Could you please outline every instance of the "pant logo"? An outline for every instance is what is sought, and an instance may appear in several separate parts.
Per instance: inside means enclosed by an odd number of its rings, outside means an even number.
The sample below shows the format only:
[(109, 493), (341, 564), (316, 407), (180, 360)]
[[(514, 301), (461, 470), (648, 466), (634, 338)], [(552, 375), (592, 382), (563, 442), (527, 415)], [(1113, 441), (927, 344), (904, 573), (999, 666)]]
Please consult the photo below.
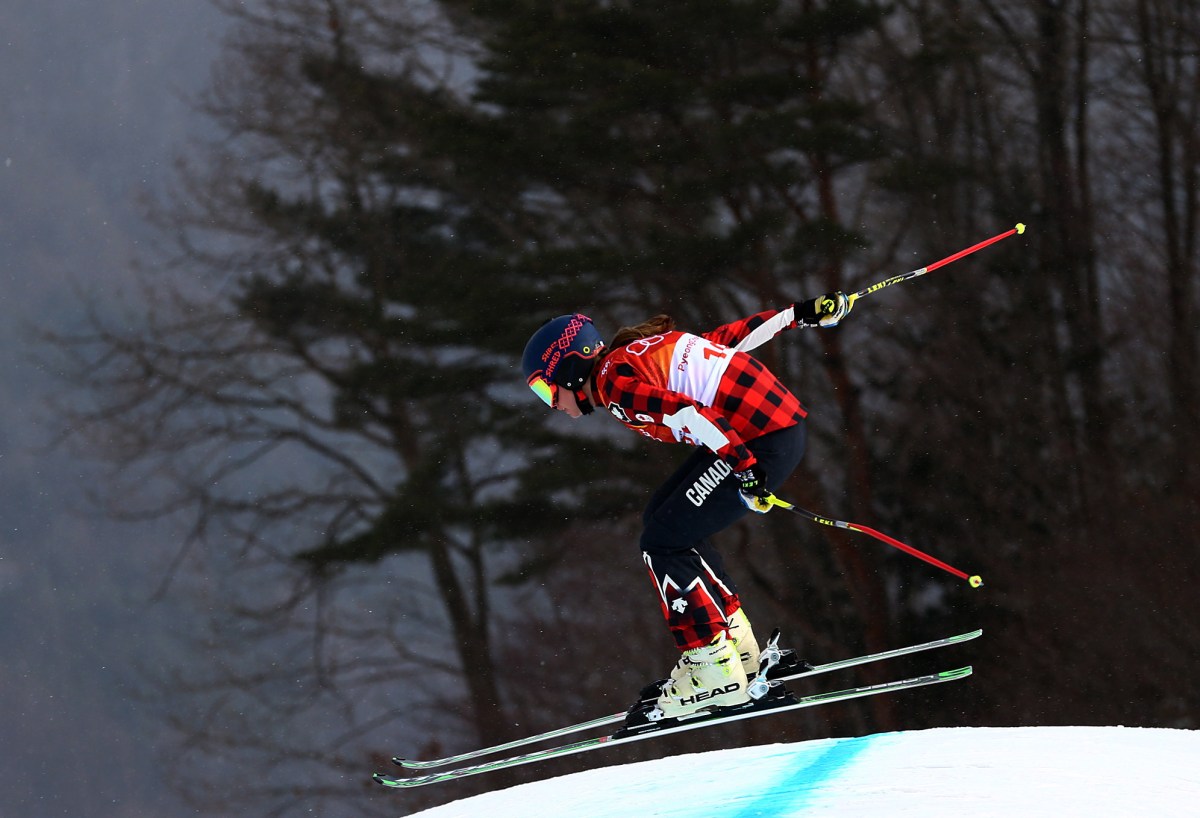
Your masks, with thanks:
[(685, 496), (696, 506), (700, 507), (708, 496), (713, 492), (724, 478), (732, 472), (732, 468), (723, 460), (717, 460), (710, 468), (706, 470), (692, 486), (685, 492)]

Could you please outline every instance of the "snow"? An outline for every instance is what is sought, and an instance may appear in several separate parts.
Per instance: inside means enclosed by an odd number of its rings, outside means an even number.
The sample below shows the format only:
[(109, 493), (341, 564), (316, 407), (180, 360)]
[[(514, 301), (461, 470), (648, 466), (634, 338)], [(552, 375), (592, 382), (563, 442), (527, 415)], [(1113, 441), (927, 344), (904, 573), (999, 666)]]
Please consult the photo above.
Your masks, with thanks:
[(785, 818), (792, 816), (963, 818), (1079, 818), (1200, 817), (1200, 731), (1148, 728), (1098, 727), (1019, 727), (1010, 728), (948, 728), (751, 747), (670, 757), (648, 762), (600, 768), (484, 794), (417, 813), (422, 818), (561, 818), (568, 816), (583, 818)]

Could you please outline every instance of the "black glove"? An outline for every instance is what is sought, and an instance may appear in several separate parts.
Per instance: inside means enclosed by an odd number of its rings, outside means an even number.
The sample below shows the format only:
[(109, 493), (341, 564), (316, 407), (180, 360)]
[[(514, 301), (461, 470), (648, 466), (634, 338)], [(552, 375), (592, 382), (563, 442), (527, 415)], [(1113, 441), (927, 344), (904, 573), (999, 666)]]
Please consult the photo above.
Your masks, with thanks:
[(756, 463), (748, 469), (734, 473), (734, 477), (739, 483), (739, 495), (742, 501), (749, 509), (758, 513), (766, 513), (771, 507), (769, 500), (773, 495), (766, 485), (766, 473), (762, 466)]
[(794, 304), (794, 315), (797, 322), (810, 326), (832, 327), (838, 324), (851, 310), (853, 303), (845, 293), (835, 292), (812, 299)]
[(759, 464), (755, 463), (749, 468), (743, 471), (734, 473), (735, 478), (739, 484), (739, 489), (742, 493), (759, 498), (765, 498), (771, 496), (771, 492), (766, 488), (766, 474), (764, 470)]

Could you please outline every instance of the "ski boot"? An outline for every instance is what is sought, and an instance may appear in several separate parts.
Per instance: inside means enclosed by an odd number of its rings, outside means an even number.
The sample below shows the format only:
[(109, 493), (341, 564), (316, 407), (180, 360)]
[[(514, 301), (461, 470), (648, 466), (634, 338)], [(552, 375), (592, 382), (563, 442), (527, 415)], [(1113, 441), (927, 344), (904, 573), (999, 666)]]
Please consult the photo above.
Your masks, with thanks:
[(655, 705), (659, 718), (678, 718), (693, 715), (701, 711), (744, 703), (749, 700), (747, 675), (733, 642), (728, 636), (726, 631), (722, 631), (706, 646), (685, 651), (677, 668), (683, 671), (665, 683)]
[(760, 666), (760, 650), (749, 621), (743, 609), (739, 607), (729, 618), (729, 635), (738, 653), (747, 676), (752, 676), (758, 673)]

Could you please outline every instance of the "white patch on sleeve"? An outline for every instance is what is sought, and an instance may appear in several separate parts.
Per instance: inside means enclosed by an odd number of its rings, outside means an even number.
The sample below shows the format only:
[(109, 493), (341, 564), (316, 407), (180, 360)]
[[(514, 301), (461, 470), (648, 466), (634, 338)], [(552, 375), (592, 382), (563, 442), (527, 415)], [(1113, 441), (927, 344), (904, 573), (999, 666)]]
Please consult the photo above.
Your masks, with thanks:
[(688, 406), (671, 415), (664, 415), (663, 422), (674, 434), (677, 440), (695, 445), (703, 445), (715, 453), (730, 442), (717, 425), (700, 413), (696, 407)]
[(794, 320), (794, 306), (790, 306), (766, 321), (741, 340), (733, 349), (744, 352), (754, 349), (773, 338), (789, 326)]

